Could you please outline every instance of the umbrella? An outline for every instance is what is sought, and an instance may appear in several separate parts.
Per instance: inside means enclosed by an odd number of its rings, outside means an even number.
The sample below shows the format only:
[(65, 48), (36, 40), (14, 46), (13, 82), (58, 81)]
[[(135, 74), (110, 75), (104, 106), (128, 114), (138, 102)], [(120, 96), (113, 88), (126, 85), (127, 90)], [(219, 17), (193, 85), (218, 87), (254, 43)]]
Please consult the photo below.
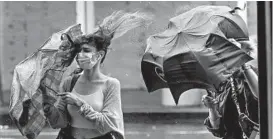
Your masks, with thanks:
[(73, 41), (76, 42), (77, 38), (82, 34), (80, 24), (78, 24), (69, 27), (66, 29), (52, 35), (38, 50), (21, 62), (15, 66), (11, 90), (10, 109), (9, 113), (12, 119), (24, 137), (25, 136), (30, 139), (36, 138), (43, 128), (46, 123), (46, 118), (44, 115), (43, 106), (45, 103), (54, 104), (57, 98), (55, 93), (59, 92), (59, 86), (62, 80), (64, 74), (76, 55), (80, 49), (78, 49), (77, 45), (73, 45)]
[[(171, 18), (167, 29), (163, 32), (150, 36), (147, 40), (147, 48), (142, 60), (142, 71), (144, 80), (149, 91), (153, 91), (159, 89), (169, 87), (177, 105), (179, 97), (182, 93), (190, 89), (196, 88), (211, 89), (215, 89), (219, 87), (220, 83), (226, 80), (237, 69), (243, 64), (252, 59), (252, 58), (236, 45), (228, 40), (232, 38), (238, 41), (249, 39), (246, 24), (240, 16), (234, 13), (234, 10), (226, 6), (200, 6), (175, 17)], [(161, 67), (164, 74), (164, 79), (168, 85), (152, 87), (152, 85), (146, 82), (150, 80), (154, 82), (158, 81), (157, 79), (151, 79), (154, 76), (146, 76), (146, 73), (150, 73), (150, 75), (157, 75), (154, 69), (144, 67), (144, 66), (151, 67)], [(162, 58), (162, 62), (161, 63), (146, 56), (148, 55), (155, 55)], [(159, 79), (160, 83), (153, 83), (153, 84), (163, 84)], [(154, 78), (160, 78), (159, 76)]]
[(148, 52), (144, 54), (141, 64), (141, 69), (144, 81), (147, 87), (149, 93), (163, 88), (168, 88), (168, 85), (166, 80), (165, 79), (162, 64), (163, 66), (163, 57), (158, 56)]

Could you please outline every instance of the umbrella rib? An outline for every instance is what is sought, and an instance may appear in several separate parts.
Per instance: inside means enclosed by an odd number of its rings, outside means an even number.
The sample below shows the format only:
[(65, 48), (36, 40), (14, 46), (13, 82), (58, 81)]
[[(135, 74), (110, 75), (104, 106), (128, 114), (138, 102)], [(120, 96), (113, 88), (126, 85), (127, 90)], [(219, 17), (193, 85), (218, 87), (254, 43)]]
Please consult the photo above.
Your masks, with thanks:
[[(164, 47), (169, 44), (176, 38), (177, 38), (177, 37), (179, 33), (176, 35), (172, 35), (175, 37), (171, 38), (173, 39), (169, 41), (163, 45), (161, 45), (163, 46), (158, 48), (166, 49), (169, 47)], [(170, 48), (169, 48), (165, 54), (168, 53), (174, 49)], [(177, 43), (177, 42), (178, 41), (174, 42)], [(181, 32), (180, 31), (180, 33), (181, 33)]]
[[(185, 39), (184, 38), (182, 34), (182, 39), (183, 39), (186, 45), (191, 51), (192, 53), (198, 61), (199, 64), (201, 66), (204, 71), (206, 71), (202, 64), (200, 63), (199, 62), (199, 60), (196, 55), (189, 46)], [(210, 79), (211, 80), (212, 80), (207, 74), (206, 77)]]
[[(168, 43), (169, 44), (174, 40), (175, 40), (176, 37), (177, 38), (178, 36), (178, 34), (183, 33), (181, 32), (176, 35), (175, 36), (174, 38), (173, 36), (173, 39), (164, 45), (165, 47)], [(169, 49), (167, 53), (168, 53), (173, 50), (171, 49)], [(177, 39), (175, 42), (175, 44), (177, 44), (177, 40), (178, 41)]]
[(171, 43), (176, 37), (177, 39), (177, 37), (179, 33), (178, 34), (174, 36), (172, 40), (171, 40), (167, 43), (164, 45)]
[(161, 68), (163, 67), (159, 64), (153, 61), (143, 60), (145, 62), (151, 63), (156, 65), (157, 66), (161, 67)]
[[(209, 20), (206, 21), (206, 22), (199, 26), (197, 26), (193, 28), (191, 28), (191, 30), (195, 29), (209, 22), (211, 22), (210, 18), (211, 20), (211, 16), (209, 19)], [(187, 31), (187, 33), (188, 33), (188, 32)], [(190, 34), (191, 34), (191, 33), (190, 32)], [(192, 35), (193, 35), (193, 34), (192, 33)]]
[[(191, 30), (195, 29), (207, 23), (207, 22), (211, 22), (211, 19), (213, 16), (210, 17), (209, 16), (207, 16), (207, 14), (206, 15), (207, 17), (209, 17), (209, 20), (206, 21), (205, 23), (203, 23), (202, 25), (193, 28), (191, 28)], [(192, 20), (192, 17), (190, 21), (188, 21), (188, 23)], [(184, 30), (181, 30), (181, 32), (186, 30), (185, 29)], [(192, 33), (186, 32), (190, 34)], [(214, 15), (215, 16), (215, 15)], [(193, 35), (193, 34), (192, 35)]]
[(44, 84), (45, 87), (57, 94), (59, 94), (57, 92), (48, 86)]
[(48, 69), (50, 70), (63, 72), (63, 70), (52, 69)]

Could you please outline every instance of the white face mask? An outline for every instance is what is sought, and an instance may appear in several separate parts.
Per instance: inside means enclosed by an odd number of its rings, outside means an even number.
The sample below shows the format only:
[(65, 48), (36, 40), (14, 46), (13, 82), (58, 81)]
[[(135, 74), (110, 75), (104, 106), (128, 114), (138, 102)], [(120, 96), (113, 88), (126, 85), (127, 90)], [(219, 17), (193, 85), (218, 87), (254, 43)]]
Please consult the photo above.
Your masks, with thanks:
[(98, 56), (94, 53), (79, 53), (77, 56), (76, 60), (80, 68), (85, 69), (91, 69), (96, 65), (99, 60), (101, 56), (101, 55)]

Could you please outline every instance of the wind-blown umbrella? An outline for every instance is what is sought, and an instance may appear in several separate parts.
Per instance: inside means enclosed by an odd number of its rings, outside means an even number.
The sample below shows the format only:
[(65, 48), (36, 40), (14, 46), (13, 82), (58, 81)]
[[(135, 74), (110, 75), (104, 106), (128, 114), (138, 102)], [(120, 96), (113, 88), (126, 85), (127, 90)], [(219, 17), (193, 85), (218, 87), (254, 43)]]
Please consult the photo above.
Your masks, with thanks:
[[(218, 88), (220, 83), (226, 80), (237, 69), (243, 64), (253, 59), (240, 48), (229, 41), (228, 39), (232, 38), (236, 40), (248, 40), (248, 31), (245, 23), (241, 17), (233, 12), (235, 11), (226, 6), (199, 6), (189, 11), (170, 19), (168, 29), (161, 33), (149, 37), (147, 41), (147, 48), (142, 61), (142, 69), (143, 77), (149, 92), (166, 87), (168, 86), (158, 86), (153, 88), (150, 84), (147, 84), (147, 80), (154, 82), (159, 81), (151, 79), (151, 76), (146, 76), (145, 72), (155, 76), (155, 69), (149, 69), (147, 65), (151, 67), (163, 67), (164, 76), (158, 77), (157, 78), (164, 77), (170, 89), (176, 103), (178, 103), (179, 98), (182, 93), (190, 89), (196, 88), (211, 89)], [(154, 55), (162, 58), (162, 65), (154, 60), (145, 55)]]
[(53, 104), (56, 100), (56, 93), (59, 92), (59, 86), (61, 82), (63, 75), (67, 68), (72, 62), (77, 53), (80, 49), (75, 45), (71, 44), (82, 34), (80, 24), (69, 27), (62, 31), (53, 34), (40, 49), (33, 54), (28, 57), (17, 65), (14, 70), (13, 80), (11, 89), (10, 112), (9, 112), (12, 119), (22, 134), (23, 135), (30, 139), (36, 138), (46, 123), (46, 118), (44, 115), (43, 107), (44, 103), (49, 103)]
[[(21, 133), (29, 139), (35, 139), (41, 131), (45, 124), (46, 117), (43, 115), (50, 115), (50, 107), (46, 106), (53, 106), (57, 98), (56, 94), (59, 92), (59, 86), (64, 75), (64, 73), (68, 73), (68, 69), (73, 70), (72, 66), (70, 66), (75, 56), (81, 50), (80, 46), (85, 43), (90, 43), (86, 38), (87, 36), (95, 38), (98, 43), (107, 49), (111, 42), (111, 40), (119, 38), (129, 31), (138, 27), (147, 26), (151, 23), (152, 19), (150, 15), (141, 12), (129, 13), (121, 11), (117, 11), (106, 17), (93, 33), (85, 35), (83, 36), (79, 25), (72, 26), (60, 32), (53, 34), (51, 38), (37, 51), (15, 67), (11, 91), (10, 112), (10, 116), (17, 126)], [(123, 118), (121, 113), (118, 109), (114, 115), (105, 111), (104, 117), (108, 119), (105, 127), (109, 130), (119, 132), (123, 137), (123, 123), (119, 120)], [(117, 125), (112, 123), (120, 123)]]

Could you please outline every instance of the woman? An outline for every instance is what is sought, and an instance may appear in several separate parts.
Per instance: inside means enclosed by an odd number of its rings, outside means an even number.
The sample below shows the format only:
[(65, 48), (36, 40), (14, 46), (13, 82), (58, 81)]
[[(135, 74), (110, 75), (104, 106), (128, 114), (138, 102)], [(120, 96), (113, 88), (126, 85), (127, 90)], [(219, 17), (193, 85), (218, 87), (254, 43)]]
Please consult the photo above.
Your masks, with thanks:
[(104, 20), (95, 33), (87, 35), (84, 35), (77, 40), (75, 44), (80, 45), (81, 49), (80, 53), (76, 56), (76, 60), (82, 74), (78, 74), (78, 72), (65, 80), (61, 86), (61, 93), (58, 94), (59, 98), (54, 107), (50, 106), (44, 106), (45, 114), (48, 119), (50, 125), (54, 128), (62, 128), (57, 138), (58, 139), (111, 139), (113, 138), (124, 139), (124, 134), (123, 116), (122, 112), (120, 90), (120, 82), (115, 78), (107, 76), (102, 73), (100, 68), (106, 56), (108, 48), (112, 39), (119, 37), (129, 30), (147, 24), (150, 19), (145, 14), (137, 13), (131, 13), (115, 12)]
[[(223, 83), (221, 85), (217, 92), (212, 92), (208, 90), (208, 95), (203, 96), (202, 100), (205, 106), (209, 108), (209, 115), (204, 124), (205, 124), (207, 128), (214, 136), (225, 139), (237, 139), (254, 138), (257, 131), (256, 127), (258, 122), (258, 96), (257, 87), (258, 83), (255, 77), (257, 73), (255, 74), (252, 66), (244, 64), (241, 69), (235, 72), (230, 79)], [(240, 42), (239, 46), (248, 52), (253, 51), (252, 44), (245, 42)], [(232, 43), (238, 44), (238, 42), (234, 42)]]

